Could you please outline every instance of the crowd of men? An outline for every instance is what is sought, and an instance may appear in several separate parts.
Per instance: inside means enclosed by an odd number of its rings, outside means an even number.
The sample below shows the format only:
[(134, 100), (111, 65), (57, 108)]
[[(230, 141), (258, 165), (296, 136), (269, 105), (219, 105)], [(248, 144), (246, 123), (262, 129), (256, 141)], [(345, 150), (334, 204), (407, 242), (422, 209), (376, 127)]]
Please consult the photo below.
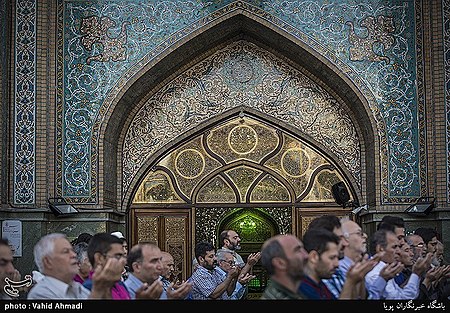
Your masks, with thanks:
[(168, 252), (162, 250), (154, 243), (140, 242), (129, 248), (127, 241), (121, 232), (88, 234), (84, 233), (71, 242), (63, 233), (51, 233), (44, 236), (34, 245), (34, 260), (36, 268), (30, 281), (20, 286), (20, 290), (14, 289), (14, 282), (22, 282), (20, 273), (13, 265), (13, 254), (7, 240), (0, 238), (0, 297), (4, 300), (17, 298), (20, 291), (24, 299), (37, 300), (107, 299), (116, 300), (148, 299), (155, 300), (247, 300), (249, 282), (254, 279), (253, 266), (260, 261), (269, 276), (268, 283), (259, 299), (322, 300), (450, 300), (450, 267), (443, 258), (444, 246), (436, 229), (421, 227), (407, 234), (403, 218), (386, 215), (370, 238), (354, 220), (329, 215), (324, 215), (313, 220), (300, 238), (291, 234), (278, 234), (266, 240), (259, 251), (252, 253), (244, 260), (239, 253), (241, 238), (235, 230), (225, 230), (218, 236), (221, 246), (217, 249), (211, 242), (203, 241), (195, 243), (192, 276), (182, 281), (175, 273), (174, 257)]

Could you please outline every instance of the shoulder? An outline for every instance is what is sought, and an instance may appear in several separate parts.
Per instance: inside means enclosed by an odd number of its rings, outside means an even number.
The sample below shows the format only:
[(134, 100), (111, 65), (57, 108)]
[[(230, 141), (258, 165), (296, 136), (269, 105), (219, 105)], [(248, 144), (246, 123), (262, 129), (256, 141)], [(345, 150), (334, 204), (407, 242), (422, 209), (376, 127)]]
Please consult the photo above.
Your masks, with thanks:
[(86, 279), (83, 283), (82, 286), (88, 289), (89, 290), (93, 289), (92, 288), (92, 284), (93, 286), (92, 280), (90, 278)]

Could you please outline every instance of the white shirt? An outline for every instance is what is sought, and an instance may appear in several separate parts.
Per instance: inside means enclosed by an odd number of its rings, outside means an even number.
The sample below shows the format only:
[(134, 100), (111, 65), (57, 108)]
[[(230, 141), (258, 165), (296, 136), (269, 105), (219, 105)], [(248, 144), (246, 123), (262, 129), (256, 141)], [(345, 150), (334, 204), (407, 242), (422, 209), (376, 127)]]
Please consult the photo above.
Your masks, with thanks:
[(27, 295), (27, 299), (89, 299), (90, 291), (81, 284), (75, 281), (72, 281), (71, 284), (67, 284), (53, 277), (45, 275), (42, 279), (31, 288)]

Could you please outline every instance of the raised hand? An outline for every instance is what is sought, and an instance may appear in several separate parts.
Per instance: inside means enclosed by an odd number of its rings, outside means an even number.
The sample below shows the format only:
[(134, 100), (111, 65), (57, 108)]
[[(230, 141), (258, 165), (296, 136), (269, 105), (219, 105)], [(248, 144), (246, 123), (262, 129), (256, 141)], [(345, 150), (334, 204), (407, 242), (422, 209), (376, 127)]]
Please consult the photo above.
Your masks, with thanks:
[(108, 258), (104, 265), (99, 264), (95, 267), (92, 279), (93, 286), (91, 291), (90, 298), (97, 299), (111, 299), (111, 290), (116, 282), (121, 281), (121, 276), (124, 266), (123, 261), (112, 258)]
[(356, 284), (358, 282), (363, 281), (367, 273), (371, 271), (376, 265), (379, 261), (378, 262), (377, 258), (373, 258), (369, 259), (363, 258), (362, 260), (351, 265), (347, 272), (346, 277), (346, 279), (348, 279), (352, 281)]
[(412, 268), (412, 272), (416, 274), (420, 277), (429, 269), (432, 261), (433, 255), (433, 253), (429, 252), (423, 258), (419, 257), (413, 265)]
[(399, 273), (403, 271), (404, 267), (404, 265), (400, 262), (394, 262), (389, 264), (388, 264), (385, 266), (383, 268), (380, 272), (380, 276), (387, 281), (393, 278)]
[(261, 256), (261, 252), (255, 252), (257, 253), (252, 253), (248, 256), (247, 260), (247, 264), (252, 267), (258, 262)]
[(155, 280), (150, 286), (146, 283), (145, 283), (136, 290), (136, 299), (159, 299), (163, 291), (163, 285), (161, 281), (160, 280)]
[(167, 298), (170, 299), (184, 299), (189, 294), (192, 289), (192, 285), (193, 283), (188, 281), (184, 281), (184, 282), (176, 284), (172, 283), (169, 286), (167, 290)]
[(252, 275), (248, 273), (243, 274), (245, 275), (239, 275), (239, 276), (238, 280), (240, 284), (244, 285), (248, 284), (249, 281), (257, 277), (255, 276), (257, 275)]

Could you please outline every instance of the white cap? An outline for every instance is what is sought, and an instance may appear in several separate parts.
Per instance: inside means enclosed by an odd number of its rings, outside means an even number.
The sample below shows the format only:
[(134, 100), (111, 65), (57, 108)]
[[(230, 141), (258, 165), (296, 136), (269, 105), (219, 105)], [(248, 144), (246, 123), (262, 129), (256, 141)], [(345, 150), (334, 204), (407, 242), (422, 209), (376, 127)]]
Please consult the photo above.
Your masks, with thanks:
[(111, 235), (115, 236), (120, 239), (125, 239), (125, 238), (121, 232), (117, 231), (118, 232), (112, 232)]

